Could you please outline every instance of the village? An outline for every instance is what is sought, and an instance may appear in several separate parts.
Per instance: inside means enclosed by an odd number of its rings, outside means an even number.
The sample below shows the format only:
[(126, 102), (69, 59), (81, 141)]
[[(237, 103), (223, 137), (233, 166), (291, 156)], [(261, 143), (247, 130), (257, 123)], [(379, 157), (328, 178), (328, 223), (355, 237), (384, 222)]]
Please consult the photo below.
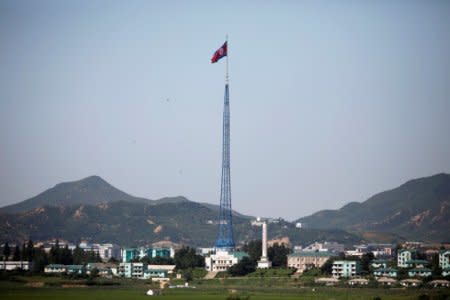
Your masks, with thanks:
[[(272, 256), (278, 255), (261, 245), (262, 252), (256, 263), (247, 274), (241, 273), (237, 276), (229, 271), (240, 264), (248, 264), (250, 255), (244, 251), (222, 252), (213, 248), (165, 247), (159, 245), (150, 247), (122, 248), (111, 243), (94, 243), (82, 242), (77, 245), (63, 241), (52, 241), (35, 243), (32, 251), (23, 245), (22, 250), (16, 245), (2, 244), (2, 259), (0, 263), (0, 270), (11, 272), (26, 272), (37, 274), (68, 276), (75, 279), (84, 276), (110, 278), (129, 278), (139, 280), (148, 280), (161, 283), (161, 287), (170, 286), (172, 280), (176, 279), (188, 282), (194, 279), (191, 270), (202, 270), (200, 279), (249, 276), (258, 269), (267, 269), (271, 268), (288, 271), (289, 276), (294, 279), (313, 275), (315, 285), (337, 286), (343, 284), (353, 286), (384, 286), (393, 287), (397, 286), (412, 287), (424, 286), (435, 287), (450, 287), (450, 244), (426, 244), (418, 242), (406, 242), (399, 245), (370, 243), (347, 248), (342, 244), (331, 241), (316, 242), (303, 247), (299, 245), (290, 248), (283, 244), (283, 248), (288, 249), (287, 253), (281, 254), (281, 262), (272, 267), (271, 259), (280, 260)], [(39, 250), (47, 255), (47, 262), (59, 262), (36, 266)], [(266, 241), (270, 250), (275, 245), (273, 241)], [(77, 254), (82, 252), (84, 259), (74, 259)], [(263, 240), (252, 242), (262, 244), (265, 239), (263, 231)], [(25, 257), (31, 252), (35, 252), (32, 257)], [(63, 260), (69, 252), (69, 261)]]

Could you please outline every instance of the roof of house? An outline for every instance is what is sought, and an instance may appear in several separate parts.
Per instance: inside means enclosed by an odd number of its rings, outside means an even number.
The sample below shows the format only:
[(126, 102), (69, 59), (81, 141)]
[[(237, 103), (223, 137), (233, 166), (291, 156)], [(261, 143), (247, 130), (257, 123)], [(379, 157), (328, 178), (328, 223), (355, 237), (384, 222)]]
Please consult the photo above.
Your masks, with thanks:
[(248, 253), (240, 251), (235, 251), (237, 252), (233, 252), (232, 255), (237, 258), (240, 259), (242, 259), (244, 257), (249, 257)]
[(410, 269), (409, 272), (432, 272), (432, 270), (427, 268), (413, 268), (415, 269)]
[(356, 264), (357, 262), (358, 261), (350, 260), (339, 260), (341, 261), (336, 261), (332, 264), (342, 264), (349, 263)]
[(347, 282), (359, 282), (363, 283), (362, 282), (366, 283), (370, 280), (363, 278), (353, 278), (355, 279), (351, 279)]
[(67, 265), (59, 264), (50, 264), (45, 267), (47, 268), (65, 268), (66, 266)]
[(450, 284), (450, 281), (446, 280), (432, 280), (434, 281), (430, 281), (429, 284)]
[(324, 252), (306, 251), (302, 251), (298, 252), (295, 252), (288, 255), (288, 257), (326, 257), (337, 256), (336, 254), (329, 252)]
[(403, 283), (422, 283), (422, 281), (417, 279), (404, 279), (400, 281)]
[(378, 282), (397, 282), (397, 280), (392, 278), (382, 277), (378, 279)]
[(382, 259), (374, 259), (376, 260), (372, 260), (371, 263), (388, 263), (389, 261), (390, 260)]
[(398, 270), (393, 268), (381, 268), (374, 270), (374, 272), (398, 272)]
[(318, 283), (322, 282), (324, 283), (329, 282), (335, 282), (333, 283), (339, 282), (339, 279), (331, 277), (332, 278), (321, 277), (323, 278), (319, 278), (314, 281), (316, 282), (320, 282)]
[(426, 260), (410, 260), (406, 261), (406, 264), (426, 264), (430, 263)]
[(410, 252), (417, 252), (417, 250), (415, 249), (402, 249), (397, 251), (399, 252), (397, 253)]
[(67, 265), (66, 267), (69, 269), (81, 269), (85, 266), (83, 265)]

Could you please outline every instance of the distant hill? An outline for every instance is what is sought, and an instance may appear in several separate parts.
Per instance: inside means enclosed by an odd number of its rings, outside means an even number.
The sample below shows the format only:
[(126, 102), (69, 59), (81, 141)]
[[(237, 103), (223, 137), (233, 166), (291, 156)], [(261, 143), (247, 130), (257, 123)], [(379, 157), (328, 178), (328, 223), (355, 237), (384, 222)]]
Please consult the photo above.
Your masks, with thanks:
[[(57, 238), (75, 241), (82, 239), (100, 242), (112, 242), (125, 246), (140, 245), (164, 241), (195, 246), (212, 246), (216, 238), (218, 209), (217, 205), (197, 203), (182, 197), (165, 198), (158, 200), (150, 200), (131, 196), (115, 188), (98, 176), (92, 176), (81, 180), (60, 184), (30, 199), (0, 209), (0, 242), (9, 241), (22, 241), (27, 239), (42, 240)], [(269, 225), (269, 238), (278, 238), (288, 236), (293, 244), (307, 244), (318, 239), (339, 241), (348, 244), (360, 242), (362, 238), (341, 230), (296, 229), (293, 223), (281, 222)], [(245, 216), (235, 212), (233, 220), (235, 238), (238, 243), (260, 238), (262, 228), (251, 226), (250, 221), (253, 217)]]
[(16, 204), (11, 205), (0, 208), (0, 213), (14, 213), (28, 211), (45, 205), (56, 206), (68, 206), (78, 204), (84, 204), (95, 205), (104, 202), (126, 201), (127, 202), (139, 202), (144, 203), (150, 200), (132, 196), (114, 187), (98, 176), (91, 176), (78, 181), (61, 183), (41, 193), (36, 196)]
[(328, 229), (335, 228), (360, 233), (374, 232), (383, 233), (392, 233), (410, 239), (418, 239), (426, 241), (450, 241), (450, 174), (438, 174), (433, 176), (409, 181), (394, 189), (377, 194), (362, 203), (352, 202), (337, 210), (323, 210), (309, 216), (301, 218), (296, 221), (304, 223), (310, 228)]

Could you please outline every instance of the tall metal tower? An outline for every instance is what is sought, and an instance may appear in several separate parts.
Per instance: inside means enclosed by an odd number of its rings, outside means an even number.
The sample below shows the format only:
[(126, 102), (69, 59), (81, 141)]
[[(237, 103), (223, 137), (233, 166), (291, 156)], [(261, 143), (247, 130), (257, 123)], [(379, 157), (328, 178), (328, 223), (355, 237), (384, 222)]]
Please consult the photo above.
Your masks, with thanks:
[(221, 185), (220, 208), (218, 224), (218, 233), (215, 247), (224, 250), (233, 250), (235, 246), (233, 235), (232, 220), (231, 195), (230, 168), (230, 116), (229, 93), (228, 76), (226, 76), (226, 80), (224, 101), (223, 122), (223, 137), (222, 160), (222, 174)]
[(223, 126), (223, 137), (222, 160), (221, 189), (220, 202), (220, 208), (218, 224), (218, 232), (215, 247), (222, 250), (233, 250), (235, 246), (233, 235), (232, 219), (231, 196), (230, 167), (230, 116), (229, 93), (228, 62), (228, 41), (226, 41), (224, 45), (214, 54), (220, 57), (226, 56), (225, 94), (224, 97)]

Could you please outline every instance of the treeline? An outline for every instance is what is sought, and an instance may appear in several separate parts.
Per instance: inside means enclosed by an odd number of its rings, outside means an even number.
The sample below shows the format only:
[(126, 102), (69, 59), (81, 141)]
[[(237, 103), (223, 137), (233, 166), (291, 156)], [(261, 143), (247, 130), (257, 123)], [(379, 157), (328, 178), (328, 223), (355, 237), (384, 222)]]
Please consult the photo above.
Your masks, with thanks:
[(80, 265), (95, 262), (100, 262), (102, 261), (98, 253), (87, 251), (85, 251), (77, 246), (72, 252), (66, 244), (65, 247), (61, 248), (58, 240), (50, 249), (48, 253), (44, 250), (43, 246), (39, 247), (34, 247), (33, 241), (29, 239), (28, 243), (21, 245), (23, 247), (15, 246), (13, 251), (6, 242), (3, 248), (3, 255), (2, 260), (6, 261), (10, 260), (15, 261), (27, 261), (31, 263), (31, 271), (36, 272), (42, 272), (47, 264), (57, 264), (72, 265), (70, 264)]
[[(242, 258), (239, 262), (228, 269), (228, 273), (233, 276), (244, 276), (255, 271), (257, 266), (257, 261), (260, 259), (262, 251), (262, 244), (261, 240), (253, 240), (243, 246), (242, 250), (250, 256)], [(272, 262), (272, 266), (276, 268), (281, 268), (287, 266), (287, 255), (291, 253), (291, 249), (282, 244), (275, 243), (273, 246), (269, 247), (267, 252), (269, 260)]]

